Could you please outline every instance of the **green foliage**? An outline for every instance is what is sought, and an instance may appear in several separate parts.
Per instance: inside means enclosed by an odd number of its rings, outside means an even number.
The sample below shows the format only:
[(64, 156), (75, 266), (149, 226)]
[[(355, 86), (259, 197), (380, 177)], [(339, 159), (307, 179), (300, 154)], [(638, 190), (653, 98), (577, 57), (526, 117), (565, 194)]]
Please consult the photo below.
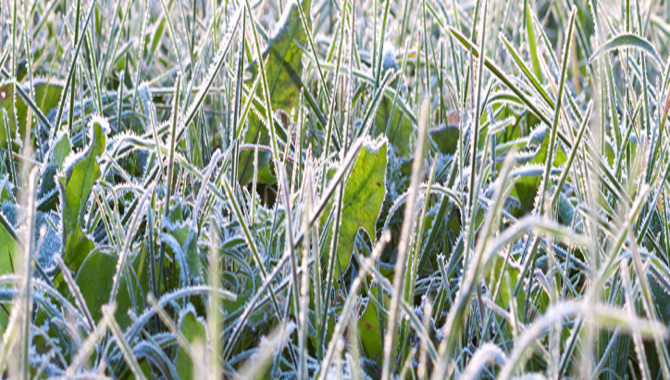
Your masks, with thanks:
[[(289, 113), (297, 109), (300, 90), (303, 86), (302, 79), (303, 63), (302, 65), (303, 50), (307, 45), (307, 34), (300, 17), (300, 6), (305, 15), (308, 27), (311, 23), (309, 17), (311, 6), (311, 0), (302, 0), (299, 5), (296, 1), (290, 2), (283, 16), (283, 22), (277, 26), (276, 31), (267, 42), (267, 46), (262, 54), (262, 59), (266, 61), (265, 66), (266, 76), (270, 93), (269, 101), (273, 111), (282, 110)], [(257, 144), (268, 146), (270, 142), (268, 128), (275, 128), (275, 122), (266, 120), (264, 109), (264, 96), (262, 86), (258, 86), (253, 104), (253, 110), (249, 115), (248, 125), (243, 142)], [(254, 151), (241, 151), (240, 156), (239, 179), (244, 185), (254, 177)], [(263, 152), (258, 155), (258, 181), (262, 183), (275, 183), (276, 179), (269, 162), (271, 153)], [(255, 60), (248, 69), (253, 79), (258, 76), (259, 64)]]
[(0, 245), (2, 248), (0, 254), (0, 274), (5, 274), (12, 273), (15, 271), (15, 267), (19, 262), (17, 255), (21, 253), (20, 247), (17, 241), (17, 235), (13, 227), (5, 217), (4, 215), (0, 214)]
[(82, 227), (81, 223), (86, 212), (87, 202), (92, 189), (101, 176), (98, 159), (105, 150), (107, 135), (109, 128), (108, 122), (102, 118), (94, 118), (88, 123), (91, 131), (91, 138), (89, 146), (81, 153), (72, 157), (72, 161), (67, 165), (63, 174), (58, 176), (58, 183), (61, 196), (61, 206), (63, 211), (62, 222), (62, 229), (64, 246), (63, 259), (68, 268), (76, 272), (88, 254), (94, 247), (94, 243), (86, 235)]
[(169, 246), (168, 250), (173, 261), (178, 263), (182, 286), (192, 282), (197, 283), (203, 283), (203, 268), (200, 256), (198, 250), (196, 230), (195, 232), (190, 224), (185, 222), (180, 207), (175, 207), (169, 217), (169, 223), (166, 223), (166, 233), (161, 237)]
[[(387, 151), (388, 143), (384, 140), (371, 141), (362, 148), (353, 166), (345, 186), (342, 201), (341, 222), (338, 236), (337, 257), (334, 273), (336, 278), (348, 268), (354, 248), (357, 234), (361, 230), (365, 231), (373, 242), (376, 237), (376, 224), (386, 192), (385, 184), (386, 184), (385, 176), (387, 165)], [(332, 232), (326, 232), (326, 242), (330, 243)], [(321, 222), (325, 224), (327, 215), (325, 212)]]
[[(194, 343), (202, 344), (204, 349), (207, 342), (206, 328), (204, 324), (197, 316), (193, 310), (188, 310), (181, 315), (179, 323), (179, 331), (183, 336), (190, 347), (193, 347)], [(194, 370), (193, 360), (197, 360), (197, 358), (191, 358), (184, 348), (180, 346), (177, 351), (176, 366), (179, 375), (181, 379), (193, 379), (193, 368)]]
[[(21, 141), (25, 141), (26, 138), (28, 121), (28, 109), (33, 117), (37, 112), (41, 112), (43, 116), (47, 116), (53, 109), (57, 107), (63, 88), (63, 83), (57, 80), (52, 81), (38, 77), (33, 83), (33, 87), (27, 86), (21, 86), (22, 91), (17, 91), (15, 82), (0, 82), (0, 113), (6, 112), (9, 124), (5, 126), (5, 118), (0, 114), (0, 143), (3, 147), (7, 147), (7, 142), (20, 137)], [(19, 135), (16, 134), (18, 129)]]
[(662, 59), (670, 54), (670, 9), (664, 1), (426, 1), (284, 0), (216, 2), (77, 0), (8, 3), (0, 8), (0, 191), (0, 371), (8, 378), (368, 378), (650, 378), (670, 378), (670, 138), (668, 131), (670, 72)]
[(361, 343), (367, 358), (374, 359), (381, 365), (382, 353), (382, 330), (380, 324), (380, 314), (375, 302), (378, 302), (376, 289), (375, 287), (371, 287), (367, 306), (357, 322), (358, 329), (361, 339)]
[[(85, 258), (78, 271), (75, 281), (81, 291), (84, 300), (95, 322), (99, 321), (102, 316), (101, 307), (111, 302), (115, 302), (117, 306), (115, 315), (117, 322), (122, 328), (126, 328), (131, 322), (128, 310), (139, 310), (143, 309), (148, 288), (148, 269), (146, 263), (146, 250), (140, 252), (129, 264), (127, 268), (118, 269), (119, 256), (105, 253), (96, 250), (92, 252)], [(119, 291), (115, 299), (110, 299), (114, 278), (118, 274), (122, 276)]]

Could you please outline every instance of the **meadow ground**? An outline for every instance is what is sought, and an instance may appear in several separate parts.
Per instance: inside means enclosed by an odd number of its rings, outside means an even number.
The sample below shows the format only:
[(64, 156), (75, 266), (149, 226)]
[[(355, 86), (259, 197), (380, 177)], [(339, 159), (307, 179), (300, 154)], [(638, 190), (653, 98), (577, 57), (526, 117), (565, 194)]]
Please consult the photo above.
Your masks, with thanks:
[(670, 378), (670, 134), (667, 121), (670, 108), (670, 1), (425, 0), (0, 0), (0, 373), (11, 378), (370, 378), (507, 378), (521, 376), (557, 378)]

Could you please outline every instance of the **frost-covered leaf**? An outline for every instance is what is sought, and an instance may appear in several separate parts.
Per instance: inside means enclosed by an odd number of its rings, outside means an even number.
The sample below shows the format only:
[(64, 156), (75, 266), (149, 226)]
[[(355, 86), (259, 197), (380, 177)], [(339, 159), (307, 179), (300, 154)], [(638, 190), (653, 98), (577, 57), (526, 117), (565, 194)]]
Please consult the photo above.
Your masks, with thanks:
[[(371, 359), (376, 358), (379, 364), (381, 363), (382, 351), (382, 337), (381, 328), (379, 322), (379, 312), (374, 299), (369, 299), (364, 312), (360, 317), (357, 323), (358, 330), (361, 337), (361, 341), (366, 357)], [(376, 297), (376, 287), (370, 287), (370, 297)]]
[[(518, 167), (514, 169), (511, 175), (518, 178), (515, 183), (510, 195), (518, 199), (521, 203), (514, 214), (521, 215), (528, 212), (533, 208), (535, 199), (537, 195), (544, 172), (545, 165), (550, 137), (549, 129), (546, 126), (540, 125), (531, 131), (526, 141), (527, 146), (525, 150), (519, 153)], [(554, 175), (554, 170), (564, 164), (567, 158), (561, 145), (557, 143), (556, 153), (554, 154), (552, 172)]]
[[(337, 253), (339, 260), (339, 267), (335, 264), (335, 276), (340, 273), (339, 268), (345, 271), (349, 264), (354, 247), (354, 242), (359, 229), (363, 229), (370, 237), (373, 242), (376, 236), (376, 224), (386, 193), (385, 186), (386, 182), (385, 178), (387, 163), (387, 156), (388, 144), (386, 140), (377, 140), (368, 143), (363, 146), (355, 162), (350, 175), (345, 185), (342, 208), (341, 224), (339, 230)], [(328, 216), (324, 214), (322, 222)], [(329, 230), (328, 235), (332, 235)]]
[(5, 274), (14, 272), (15, 266), (17, 263), (17, 255), (19, 251), (19, 245), (17, 239), (17, 235), (12, 225), (4, 213), (0, 211), (0, 274)]
[[(201, 319), (197, 317), (193, 309), (189, 308), (180, 316), (179, 327), (180, 332), (191, 346), (196, 342), (200, 342), (204, 347), (207, 343), (206, 327), (204, 323)], [(182, 380), (193, 379), (193, 371), (194, 365), (193, 361), (187, 352), (180, 346), (177, 351), (176, 366), (179, 375)], [(195, 358), (199, 363), (203, 363), (203, 358)]]
[[(98, 321), (102, 316), (101, 307), (111, 301), (110, 296), (117, 271), (118, 256), (95, 250), (87, 256), (80, 267), (75, 279), (94, 321)], [(119, 291), (114, 301), (117, 306), (115, 317), (120, 326), (124, 328), (130, 324), (131, 320), (127, 311), (137, 304), (137, 310), (143, 309), (148, 287), (148, 269), (146, 263), (146, 249), (142, 249), (138, 254), (131, 258), (129, 268), (122, 269)], [(132, 298), (129, 290), (132, 289)]]
[(63, 164), (72, 151), (71, 143), (67, 134), (63, 133), (56, 137), (52, 147), (48, 154), (48, 158), (42, 169), (41, 179), (38, 194), (38, 199), (39, 203), (38, 208), (42, 211), (54, 210), (57, 203), (57, 192), (56, 177), (57, 173), (63, 169)]
[[(14, 107), (12, 107), (12, 101), (14, 98), (15, 86), (14, 82), (7, 81), (0, 84), (0, 145), (6, 146), (7, 138), (7, 128), (11, 131), (10, 136), (14, 139), (17, 125), (21, 137), (21, 141), (25, 141), (28, 111), (29, 106), (17, 91), (16, 95)], [(63, 88), (62, 81), (53, 79), (37, 78), (34, 82), (33, 91), (27, 86), (21, 85), (24, 94), (28, 96), (34, 94), (33, 104), (45, 116), (58, 105)], [(2, 109), (7, 112), (9, 127), (5, 126), (5, 122), (2, 116)]]
[[(300, 89), (303, 85), (301, 77), (303, 69), (302, 60), (303, 51), (307, 45), (307, 35), (300, 17), (299, 8), (301, 6), (309, 26), (310, 18), (311, 0), (303, 0), (300, 5), (294, 1), (286, 5), (281, 20), (277, 23), (278, 27), (268, 42), (267, 46), (262, 55), (265, 62), (265, 69), (270, 95), (270, 102), (274, 111), (281, 110), (289, 113), (298, 106)], [(244, 137), (244, 142), (269, 146), (270, 138), (267, 128), (274, 128), (274, 124), (266, 127), (265, 114), (259, 117), (253, 110), (249, 115), (248, 128)], [(239, 182), (245, 184), (253, 178), (254, 151), (246, 150), (240, 152)], [(265, 183), (274, 183), (276, 180), (269, 166), (270, 154), (266, 152), (259, 152), (258, 157), (259, 172), (258, 181)], [(250, 66), (249, 71), (254, 79), (258, 75), (259, 65), (256, 60)], [(264, 98), (263, 86), (259, 84), (256, 94), (260, 100)], [(258, 101), (257, 106), (263, 107), (264, 101)]]
[(95, 117), (89, 123), (89, 127), (92, 131), (89, 145), (84, 152), (71, 158), (70, 165), (66, 165), (65, 172), (57, 177), (61, 196), (63, 240), (65, 244), (63, 255), (64, 262), (71, 269), (76, 271), (94, 246), (93, 242), (88, 238), (82, 229), (80, 223), (86, 211), (87, 200), (94, 185), (99, 179), (101, 174), (98, 163), (98, 159), (105, 150), (107, 134), (110, 126), (105, 118)]
[[(411, 120), (407, 117), (398, 105), (400, 98), (395, 99), (384, 96), (379, 105), (375, 118), (375, 122), (372, 130), (372, 134), (375, 138), (382, 134), (388, 139), (394, 152), (398, 157), (407, 158), (412, 154), (412, 150), (411, 141), (414, 134), (414, 129)], [(384, 53), (382, 63), (384, 71), (391, 70), (397, 70), (398, 66), (393, 49), (386, 49)]]
[(168, 252), (172, 255), (179, 267), (181, 280), (184, 284), (190, 281), (203, 284), (204, 268), (199, 253), (198, 248), (196, 231), (193, 230), (192, 224), (184, 221), (181, 211), (181, 207), (175, 207), (170, 215), (163, 222), (166, 232), (160, 236), (168, 248)]
[(663, 61), (653, 45), (646, 39), (634, 33), (622, 33), (605, 42), (594, 51), (589, 59), (590, 64), (601, 55), (615, 49), (630, 48), (641, 50), (650, 56), (656, 64), (657, 63), (661, 68), (664, 64)]

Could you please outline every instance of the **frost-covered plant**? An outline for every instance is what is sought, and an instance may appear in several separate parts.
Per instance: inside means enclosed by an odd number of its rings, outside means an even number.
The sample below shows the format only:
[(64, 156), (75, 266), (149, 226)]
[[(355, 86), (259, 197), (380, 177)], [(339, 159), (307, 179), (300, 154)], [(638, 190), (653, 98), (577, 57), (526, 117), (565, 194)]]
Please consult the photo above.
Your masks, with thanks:
[(506, 1), (290, 0), (248, 1), (83, 0), (34, 2), (13, 0), (0, 4), (0, 373), (6, 377), (233, 378), (510, 378), (515, 376), (637, 378), (670, 378), (670, 206), (669, 81), (670, 9), (665, 2), (619, 1)]

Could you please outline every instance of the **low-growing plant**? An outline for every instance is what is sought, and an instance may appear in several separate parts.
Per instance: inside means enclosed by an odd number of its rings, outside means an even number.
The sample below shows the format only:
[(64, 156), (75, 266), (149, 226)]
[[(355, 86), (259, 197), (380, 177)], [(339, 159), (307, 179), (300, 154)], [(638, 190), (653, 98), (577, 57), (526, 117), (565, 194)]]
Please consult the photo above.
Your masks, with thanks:
[(593, 1), (285, 0), (249, 1), (10, 0), (0, 4), (0, 373), (12, 378), (420, 378), (670, 378), (670, 144), (666, 125), (670, 103), (670, 7), (666, 1)]

